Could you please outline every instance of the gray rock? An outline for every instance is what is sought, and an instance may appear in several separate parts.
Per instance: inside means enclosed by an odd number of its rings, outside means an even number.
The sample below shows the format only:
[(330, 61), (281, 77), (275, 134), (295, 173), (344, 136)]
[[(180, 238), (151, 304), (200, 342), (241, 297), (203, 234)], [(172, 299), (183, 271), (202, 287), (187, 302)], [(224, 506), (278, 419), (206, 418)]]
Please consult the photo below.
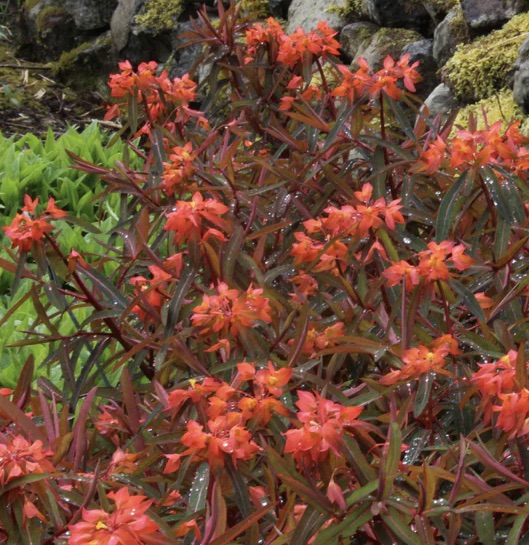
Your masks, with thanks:
[(200, 45), (190, 46), (186, 45), (187, 40), (180, 36), (185, 32), (191, 29), (191, 25), (188, 21), (187, 23), (178, 23), (172, 43), (173, 54), (170, 66), (167, 66), (170, 78), (181, 77), (186, 73), (190, 72), (196, 60), (202, 51), (202, 47)]
[(519, 67), (515, 74), (514, 78), (513, 93), (515, 101), (525, 114), (529, 114), (529, 61), (524, 61)]
[(45, 61), (54, 60), (62, 53), (71, 49), (78, 44), (78, 33), (73, 19), (60, 0), (40, 0), (23, 12), (23, 16), (29, 41), (32, 45), (33, 57), (37, 60)]
[(293, 0), (288, 11), (288, 21), (286, 29), (287, 34), (295, 31), (298, 26), (307, 32), (316, 28), (319, 21), (327, 21), (330, 27), (336, 30), (341, 30), (345, 25), (347, 21), (333, 10), (328, 10), (332, 6), (343, 9), (346, 5), (346, 0), (337, 0), (331, 3), (329, 0)]
[(362, 57), (366, 60), (373, 70), (378, 70), (382, 68), (384, 59), (389, 55), (396, 60), (402, 55), (403, 49), (411, 43), (424, 39), (418, 32), (401, 28), (380, 28), (373, 36), (369, 43), (360, 46), (353, 60), (353, 66), (358, 58)]
[(423, 99), (430, 95), (431, 91), (440, 83), (440, 79), (437, 73), (438, 67), (433, 55), (433, 40), (429, 39), (424, 39), (411, 43), (405, 46), (402, 51), (402, 55), (410, 54), (410, 64), (419, 61), (419, 65), (418, 70), (422, 77), (422, 81), (416, 84), (416, 94)]
[(422, 32), (429, 33), (433, 24), (430, 14), (423, 4), (420, 0), (367, 0), (367, 7), (371, 20), (384, 27), (397, 27), (415, 30)]
[(452, 93), (449, 87), (445, 84), (441, 83), (434, 89), (426, 99), (425, 103), (428, 108), (432, 118), (440, 114), (445, 115), (456, 109), (460, 105)]
[(516, 15), (525, 11), (529, 8), (529, 4), (528, 0), (460, 0), (461, 5), (465, 19), (471, 28), (481, 30), (501, 27), (507, 21)]
[(112, 43), (113, 49), (118, 52), (125, 48), (127, 44), (134, 16), (136, 15), (143, 4), (145, 0), (119, 0), (119, 3), (112, 16), (110, 24)]
[(107, 92), (107, 84), (108, 74), (115, 69), (115, 59), (112, 53), (110, 31), (106, 31), (95, 39), (84, 43), (80, 46), (70, 51), (63, 53), (54, 67), (53, 75), (72, 88), (97, 90), (104, 94)]
[(342, 47), (342, 52), (346, 58), (350, 60), (354, 58), (358, 51), (362, 46), (367, 47), (373, 37), (379, 29), (378, 25), (368, 22), (357, 22), (345, 26), (342, 30), (340, 34), (339, 40)]
[(529, 38), (527, 38), (522, 44), (519, 49), (518, 52), (518, 56), (516, 62), (515, 60), (514, 69), (518, 70), (523, 63), (527, 61), (529, 61)]
[(108, 29), (112, 15), (118, 4), (118, 0), (64, 0), (64, 7), (72, 17), (78, 30), (85, 31), (103, 29)]
[(288, 15), (288, 10), (292, 0), (269, 0), (269, 9), (272, 16), (281, 18), (286, 19)]
[(460, 6), (457, 6), (450, 11), (446, 17), (436, 28), (434, 32), (433, 47), (433, 55), (439, 66), (443, 66), (453, 54), (458, 44), (467, 42), (470, 38), (469, 33), (468, 26), (464, 18)]

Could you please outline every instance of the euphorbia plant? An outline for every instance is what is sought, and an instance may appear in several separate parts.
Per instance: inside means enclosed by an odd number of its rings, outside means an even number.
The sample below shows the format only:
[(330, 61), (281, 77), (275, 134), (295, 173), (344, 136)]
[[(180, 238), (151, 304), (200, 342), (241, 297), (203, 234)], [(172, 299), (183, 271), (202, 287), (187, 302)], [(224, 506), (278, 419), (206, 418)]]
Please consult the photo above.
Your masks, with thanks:
[[(47, 542), (228, 544), (439, 543), (517, 541), (526, 529), (525, 487), (529, 485), (527, 363), (525, 359), (527, 292), (526, 140), (514, 125), (487, 128), (440, 126), (412, 94), (420, 78), (417, 63), (387, 58), (378, 71), (361, 59), (356, 70), (340, 63), (335, 33), (322, 23), (310, 34), (299, 29), (289, 37), (274, 19), (256, 25), (240, 20), (236, 8), (220, 9), (216, 26), (202, 13), (187, 38), (204, 46), (204, 59), (216, 61), (200, 90), (190, 75), (172, 80), (153, 63), (122, 63), (110, 83), (117, 104), (106, 115), (124, 114), (124, 132), (140, 139), (144, 169), (97, 167), (75, 158), (76, 168), (98, 174), (122, 200), (121, 216), (99, 256), (84, 256), (82, 247), (70, 252), (47, 227), (22, 245), (19, 224), (5, 230), (20, 252), (11, 267), (38, 283), (30, 264), (15, 266), (25, 253), (38, 250), (40, 268), (51, 251), (69, 268), (68, 286), (50, 284), (66, 303), (63, 308), (88, 307), (94, 311), (73, 337), (61, 338), (48, 359), (63, 369), (63, 389), (41, 380), (37, 397), (31, 385), (31, 363), (26, 364), (20, 388), (0, 400), (6, 426), (52, 448), (54, 468), (46, 498), (32, 490), (29, 471), (11, 510), (0, 515), (4, 530), (30, 542), (20, 522), (24, 503), (31, 533), (46, 525)], [(35, 326), (53, 327), (57, 310), (39, 306)]]

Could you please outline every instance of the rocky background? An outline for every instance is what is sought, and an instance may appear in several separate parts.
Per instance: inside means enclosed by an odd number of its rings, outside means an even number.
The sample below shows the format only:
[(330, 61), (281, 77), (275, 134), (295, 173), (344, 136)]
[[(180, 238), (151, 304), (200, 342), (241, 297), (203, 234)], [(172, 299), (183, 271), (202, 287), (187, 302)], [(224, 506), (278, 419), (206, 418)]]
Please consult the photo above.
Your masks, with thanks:
[[(388, 53), (395, 58), (409, 52), (412, 61), (420, 60), (420, 71), (424, 78), (417, 92), (425, 100), (433, 114), (447, 112), (457, 107), (463, 107), (462, 116), (485, 109), (491, 123), (500, 117), (506, 120), (529, 113), (529, 0), (240, 0), (242, 9), (251, 21), (272, 15), (285, 22), (288, 33), (300, 26), (309, 31), (320, 20), (326, 20), (338, 32), (343, 49), (343, 63), (353, 63), (362, 56), (377, 70)], [(184, 44), (179, 35), (189, 28), (189, 20), (204, 3), (211, 17), (217, 13), (215, 0), (25, 0), (18, 16), (18, 23), (12, 31), (18, 44), (17, 57), (33, 62), (45, 62), (53, 77), (72, 87), (79, 89), (100, 83), (102, 90), (108, 73), (115, 69), (117, 60), (128, 59), (134, 64), (147, 60), (155, 60), (165, 64), (172, 76), (180, 76), (191, 68), (197, 52), (191, 48), (180, 49)]]

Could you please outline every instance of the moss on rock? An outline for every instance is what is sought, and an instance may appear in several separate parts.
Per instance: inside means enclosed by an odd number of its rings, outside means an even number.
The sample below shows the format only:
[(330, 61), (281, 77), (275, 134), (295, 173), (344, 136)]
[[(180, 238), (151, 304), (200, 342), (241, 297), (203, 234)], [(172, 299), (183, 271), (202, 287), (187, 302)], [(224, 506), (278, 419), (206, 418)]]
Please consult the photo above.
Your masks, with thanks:
[(108, 63), (104, 53), (111, 50), (111, 38), (109, 34), (92, 41), (83, 43), (71, 50), (62, 53), (59, 59), (51, 64), (52, 72), (53, 76), (65, 82), (71, 87), (77, 89), (90, 89), (99, 84), (104, 89), (106, 89), (106, 77), (104, 69)]
[(492, 96), (497, 90), (507, 86), (508, 80), (518, 53), (518, 49), (524, 40), (529, 34), (529, 12), (515, 16), (500, 29), (480, 38), (469, 44), (458, 46), (454, 55), (446, 64), (442, 71), (443, 80), (450, 88), (456, 97), (464, 102), (471, 103)]
[(476, 103), (467, 106), (459, 111), (454, 126), (455, 128), (453, 132), (459, 127), (468, 127), (468, 120), (471, 115), (476, 119), (478, 130), (482, 130), (486, 128), (483, 112), (485, 113), (487, 123), (490, 125), (500, 120), (504, 123), (504, 128), (514, 121), (519, 119), (521, 122), (520, 130), (525, 135), (529, 135), (529, 117), (524, 115), (523, 113), (515, 102), (512, 90), (505, 88), (493, 95)]
[(178, 18), (183, 13), (183, 0), (147, 0), (142, 12), (135, 16), (135, 23), (153, 32), (161, 32), (171, 30), (174, 26)]
[(334, 3), (329, 6), (326, 11), (330, 13), (335, 13), (341, 17), (347, 20), (360, 20), (368, 17), (368, 13), (365, 5), (364, 0), (347, 0), (345, 6), (339, 6)]
[(39, 34), (43, 34), (49, 29), (53, 28), (66, 19), (71, 18), (67, 11), (63, 8), (58, 6), (47, 6), (40, 11), (36, 19), (36, 29)]
[(410, 43), (423, 39), (419, 33), (412, 30), (397, 28), (382, 27), (372, 36), (370, 40), (363, 43), (358, 50), (353, 61), (352, 68), (357, 66), (356, 62), (359, 57), (363, 57), (371, 67), (375, 71), (382, 68), (385, 57), (389, 55), (394, 59), (398, 59), (402, 53), (402, 50)]
[(267, 17), (269, 14), (269, 0), (240, 0), (240, 6), (242, 11), (244, 15), (250, 19), (259, 19)]

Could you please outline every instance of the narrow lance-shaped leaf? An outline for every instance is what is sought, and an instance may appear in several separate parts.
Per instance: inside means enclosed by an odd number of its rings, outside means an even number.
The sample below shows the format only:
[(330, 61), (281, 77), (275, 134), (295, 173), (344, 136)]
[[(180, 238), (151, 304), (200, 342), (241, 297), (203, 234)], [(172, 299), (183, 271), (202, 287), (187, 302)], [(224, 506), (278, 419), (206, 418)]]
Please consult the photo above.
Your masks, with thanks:
[(448, 238), (449, 231), (455, 217), (462, 203), (461, 193), (465, 185), (466, 179), (468, 175), (468, 171), (464, 171), (461, 175), (448, 191), (447, 191), (440, 204), (435, 225), (436, 238), (436, 242), (440, 243)]

